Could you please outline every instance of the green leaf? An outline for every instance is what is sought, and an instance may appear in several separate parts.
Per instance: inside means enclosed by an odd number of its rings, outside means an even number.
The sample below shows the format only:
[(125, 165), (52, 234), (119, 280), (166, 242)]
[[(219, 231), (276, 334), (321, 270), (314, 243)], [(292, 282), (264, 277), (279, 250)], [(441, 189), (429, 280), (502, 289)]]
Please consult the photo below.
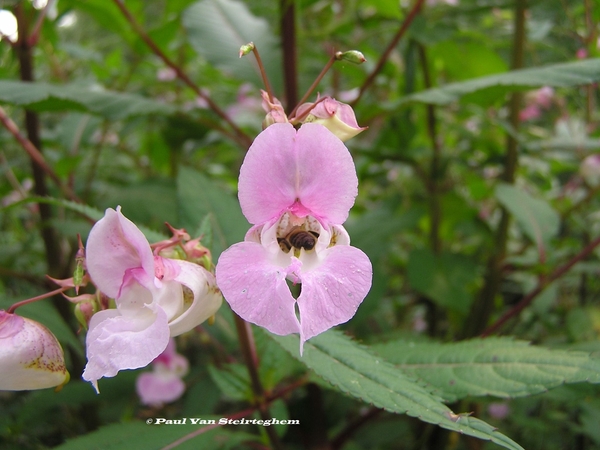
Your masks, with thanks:
[(173, 106), (132, 94), (101, 90), (97, 87), (86, 87), (70, 85), (57, 85), (40, 82), (36, 83), (6, 80), (0, 80), (0, 102), (29, 108), (38, 111), (79, 110), (97, 114), (112, 120), (118, 120), (137, 115), (156, 114), (172, 114), (175, 110)]
[(220, 370), (213, 366), (208, 366), (208, 371), (214, 383), (217, 385), (221, 392), (232, 400), (241, 401), (251, 399), (251, 392), (249, 375), (248, 370), (243, 364), (228, 364)]
[(363, 401), (395, 413), (406, 414), (457, 432), (493, 442), (510, 449), (522, 449), (519, 445), (484, 422), (464, 414), (456, 415), (436, 397), (429, 392), (421, 385), (387, 362), (371, 353), (339, 332), (331, 330), (310, 340), (304, 344), (304, 354), (300, 358), (298, 349), (299, 341), (297, 336), (270, 336), (301, 362), (341, 391)]
[(183, 24), (187, 31), (190, 43), (197, 53), (205, 58), (216, 67), (244, 81), (251, 81), (259, 86), (263, 85), (257, 65), (252, 54), (239, 59), (239, 48), (243, 45), (253, 41), (260, 54), (266, 71), (276, 92), (281, 85), (281, 54), (278, 47), (278, 42), (265, 19), (254, 16), (244, 3), (234, 0), (202, 0), (189, 7), (183, 14)]
[(548, 203), (543, 200), (534, 198), (522, 190), (512, 185), (501, 183), (495, 188), (495, 195), (498, 200), (516, 219), (523, 231), (540, 249), (552, 239), (559, 232), (560, 219), (559, 215)]
[(404, 341), (396, 341), (372, 346), (377, 353), (407, 374), (422, 379), (432, 386), (448, 401), (454, 401), (469, 396), (519, 397), (539, 393), (564, 383), (576, 383), (581, 382), (600, 383), (600, 359), (594, 358), (587, 353), (555, 350), (534, 346), (530, 346), (528, 342), (513, 340), (509, 338), (487, 338), (455, 343), (415, 343)]
[(440, 305), (462, 314), (467, 313), (472, 300), (472, 296), (469, 287), (473, 286), (477, 279), (477, 265), (466, 256), (447, 252), (436, 255), (429, 249), (421, 249), (410, 252), (407, 268), (407, 276), (411, 287), (428, 297)]
[[(256, 440), (256, 436), (239, 432), (232, 433), (220, 427), (202, 432), (202, 428), (213, 425), (201, 424), (191, 424), (189, 417), (185, 424), (174, 425), (134, 422), (110, 425), (81, 437), (67, 441), (67, 443), (55, 448), (61, 450), (140, 450), (159, 449), (174, 443), (178, 440), (194, 433), (194, 437), (175, 446), (179, 450), (206, 448), (213, 449), (227, 449), (238, 448), (243, 441)], [(198, 418), (207, 421), (214, 420), (217, 424), (220, 417), (212, 416), (206, 416)]]
[(473, 79), (463, 82), (449, 84), (441, 88), (430, 89), (401, 98), (394, 106), (398, 106), (408, 102), (420, 102), (441, 105), (449, 104), (464, 95), (485, 89), (500, 88), (506, 92), (513, 90), (524, 90), (541, 86), (564, 87), (574, 86), (592, 83), (600, 80), (600, 58), (586, 59), (588, 60), (551, 65), (539, 68), (524, 69)]
[(177, 197), (181, 214), (181, 221), (184, 227), (189, 230), (196, 230), (208, 214), (212, 231), (212, 255), (215, 261), (223, 250), (233, 243), (241, 241), (250, 226), (241, 211), (239, 204), (235, 197), (217, 184), (195, 170), (187, 168), (182, 168), (177, 179)]

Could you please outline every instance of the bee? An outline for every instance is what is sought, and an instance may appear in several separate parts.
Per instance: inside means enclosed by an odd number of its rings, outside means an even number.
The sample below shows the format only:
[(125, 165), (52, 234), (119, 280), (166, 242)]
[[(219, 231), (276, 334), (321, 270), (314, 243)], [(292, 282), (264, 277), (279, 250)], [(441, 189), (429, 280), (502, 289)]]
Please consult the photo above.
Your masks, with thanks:
[(308, 251), (312, 250), (316, 244), (319, 234), (319, 233), (312, 231), (307, 231), (299, 227), (295, 227), (283, 238), (277, 238), (279, 245), (283, 252), (288, 253), (292, 248), (299, 249), (304, 249)]

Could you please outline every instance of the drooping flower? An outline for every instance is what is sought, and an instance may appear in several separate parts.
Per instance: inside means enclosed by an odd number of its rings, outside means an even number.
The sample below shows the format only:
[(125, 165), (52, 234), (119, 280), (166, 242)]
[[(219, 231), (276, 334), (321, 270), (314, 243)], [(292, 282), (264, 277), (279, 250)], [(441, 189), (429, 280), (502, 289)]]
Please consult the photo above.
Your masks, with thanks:
[(181, 380), (187, 373), (189, 369), (189, 364), (187, 359), (176, 352), (176, 347), (175, 340), (171, 338), (166, 348), (152, 363), (153, 371), (143, 373), (136, 379), (136, 391), (142, 403), (151, 406), (160, 406), (165, 403), (170, 403), (180, 398), (185, 391), (185, 383)]
[(63, 350), (55, 336), (44, 326), (36, 321), (0, 310), (0, 390), (32, 390), (53, 387), (65, 384), (70, 378), (65, 366)]
[[(279, 335), (300, 333), (301, 347), (306, 340), (352, 318), (371, 287), (372, 269), (368, 257), (360, 250), (349, 245), (349, 236), (341, 224), (345, 221), (356, 197), (358, 181), (351, 155), (343, 143), (322, 125), (309, 123), (297, 130), (290, 124), (272, 124), (258, 136), (250, 148), (240, 171), (239, 198), (243, 213), (253, 226), (246, 235), (244, 242), (233, 245), (220, 256), (216, 271), (217, 281), (224, 296), (234, 311), (244, 319)], [(300, 284), (300, 294), (295, 299), (287, 283)]]
[(115, 300), (116, 308), (98, 312), (92, 316), (86, 340), (88, 362), (82, 377), (97, 387), (97, 379), (115, 376), (119, 370), (145, 367), (166, 349), (170, 336), (176, 336), (190, 330), (214, 314), (220, 306), (222, 300), (212, 274), (199, 265), (185, 261), (166, 258), (153, 254), (149, 244), (141, 231), (118, 210), (107, 209), (104, 217), (94, 225), (88, 238), (86, 249), (86, 259), (87, 269), (92, 281), (102, 293)]
[(302, 122), (307, 123), (316, 123), (321, 124), (343, 141), (350, 139), (366, 129), (366, 127), (359, 127), (354, 111), (350, 105), (340, 102), (333, 98), (329, 97), (320, 100), (319, 97), (315, 103), (305, 103), (298, 108), (297, 117), (301, 117), (306, 114)]

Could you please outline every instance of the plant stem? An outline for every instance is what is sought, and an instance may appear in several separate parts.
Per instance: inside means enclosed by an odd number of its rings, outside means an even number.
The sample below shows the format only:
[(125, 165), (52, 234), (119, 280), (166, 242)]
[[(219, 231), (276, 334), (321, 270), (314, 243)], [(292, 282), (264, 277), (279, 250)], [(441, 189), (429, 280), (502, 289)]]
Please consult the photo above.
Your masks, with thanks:
[(252, 139), (241, 130), (229, 117), (223, 110), (216, 105), (209, 95), (204, 92), (183, 72), (182, 68), (167, 56), (150, 37), (136, 20), (124, 4), (122, 0), (113, 0), (123, 15), (132, 27), (132, 28), (153, 52), (168, 66), (175, 71), (176, 75), (201, 98), (208, 104), (209, 108), (219, 116), (222, 120), (226, 122), (233, 131), (233, 135), (222, 129), (221, 131), (231, 137), (242, 146), (246, 148), (252, 143)]
[[(263, 420), (268, 420), (271, 418), (266, 397), (258, 372), (258, 359), (254, 340), (251, 325), (234, 313), (235, 323), (241, 350), (249, 373), (256, 406)], [(273, 427), (265, 427), (265, 430), (274, 449), (279, 450), (284, 449)]]
[(62, 287), (53, 291), (31, 298), (18, 302), (12, 305), (8, 308), (7, 313), (12, 314), (19, 307), (28, 304), (54, 296), (62, 293), (71, 288), (69, 287)]
[(254, 44), (252, 50), (257, 62), (262, 79), (270, 101), (272, 104), (274, 101), (273, 93), (272, 88), (267, 75), (258, 50)]
[(381, 71), (384, 65), (391, 53), (407, 30), (412, 22), (420, 11), (421, 7), (425, 0), (416, 0), (411, 10), (408, 14), (397, 33), (390, 42), (381, 56), (376, 66), (361, 86), (357, 98), (350, 105), (354, 107), (360, 99), (364, 93), (374, 81), (376, 77)]
[[(54, 171), (47, 163), (41, 151), (34, 145), (32, 141), (22, 135), (14, 121), (8, 117), (4, 109), (0, 106), (0, 121), (4, 127), (8, 130), (19, 143), (29, 156), (32, 162), (42, 173), (47, 175), (53, 180), (64, 195), (72, 201), (81, 202), (76, 195), (68, 186), (64, 185), (58, 176)], [(38, 188), (35, 193), (40, 196), (48, 196), (48, 191), (44, 181), (42, 185), (43, 189)], [(32, 130), (32, 124), (36, 123), (30, 119), (29, 126)]]
[(299, 106), (306, 102), (306, 101), (323, 78), (333, 65), (337, 59), (334, 51), (332, 55), (320, 73), (300, 100), (288, 116), (293, 118)]
[[(506, 251), (510, 221), (510, 213), (502, 206), (500, 221), (494, 237), (495, 248), (487, 263), (484, 285), (472, 306), (463, 331), (462, 338), (469, 338), (480, 334), (486, 327), (493, 310), (494, 300), (498, 292), (502, 278), (502, 269)], [(514, 183), (518, 161), (518, 142), (516, 138), (520, 124), (519, 116), (522, 100), (522, 93), (514, 92), (511, 96), (509, 103), (510, 117), (510, 123), (514, 132), (507, 134), (507, 144), (506, 155), (502, 180), (510, 184)], [(516, 0), (515, 7), (515, 14), (512, 71), (523, 67), (526, 32), (525, 24), (526, 0)]]
[(280, 0), (280, 24), (283, 55), (283, 67), (285, 86), (286, 110), (289, 110), (292, 106), (297, 104), (298, 81), (297, 78), (297, 59), (296, 36), (295, 5), (295, 0)]
[[(21, 136), (15, 123), (9, 119), (4, 110), (0, 110), (0, 121), (29, 154), (34, 182), (34, 191), (36, 195), (44, 197), (49, 195), (49, 191), (46, 182), (46, 173), (50, 174), (58, 185), (63, 186), (59, 178), (51, 171), (41, 155), (41, 141), (39, 129), (39, 116), (32, 111), (25, 109), (25, 125), (28, 139)], [(46, 261), (49, 273), (56, 277), (60, 277), (63, 259), (56, 231), (50, 224), (53, 217), (52, 209), (50, 205), (42, 203), (37, 203), (41, 221), (40, 232), (45, 247)], [(30, 45), (28, 35), (29, 25), (24, 3), (18, 3), (15, 12), (19, 34), (18, 40), (14, 46), (19, 62), (20, 80), (27, 82), (34, 82), (33, 55), (33, 49)]]
[(497, 332), (507, 321), (516, 316), (526, 307), (550, 284), (567, 273), (576, 263), (581, 261), (594, 251), (600, 244), (600, 236), (587, 245), (582, 251), (565, 264), (554, 271), (548, 276), (541, 278), (536, 287), (531, 291), (516, 305), (499, 319), (492, 325), (484, 330), (481, 334), (482, 337), (488, 336)]
[[(438, 186), (439, 182), (441, 165), (441, 149), (439, 139), (437, 133), (437, 121), (435, 113), (435, 106), (431, 104), (426, 104), (427, 124), (427, 128), (432, 148), (432, 155), (427, 186), (430, 205), (430, 244), (434, 253), (439, 254), (441, 250), (441, 243), (439, 234), (439, 230), (441, 223), (441, 209)], [(419, 55), (424, 76), (424, 81), (425, 89), (430, 89), (432, 86), (427, 59), (426, 51), (423, 45), (418, 44)]]

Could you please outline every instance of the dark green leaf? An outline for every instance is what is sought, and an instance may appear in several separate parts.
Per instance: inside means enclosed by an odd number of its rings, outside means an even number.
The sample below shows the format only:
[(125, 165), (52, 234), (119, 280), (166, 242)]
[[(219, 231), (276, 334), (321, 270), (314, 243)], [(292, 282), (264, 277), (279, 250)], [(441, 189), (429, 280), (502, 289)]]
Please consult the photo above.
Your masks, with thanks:
[(560, 222), (560, 218), (558, 214), (546, 201), (534, 198), (524, 191), (512, 185), (502, 183), (497, 186), (495, 192), (496, 197), (505, 208), (513, 214), (526, 235), (540, 248), (558, 233)]
[(173, 106), (144, 98), (133, 94), (102, 90), (97, 87), (86, 87), (70, 85), (55, 85), (47, 83), (35, 82), (37, 83), (6, 80), (0, 80), (0, 102), (27, 107), (36, 111), (79, 110), (97, 114), (112, 120), (124, 119), (130, 116), (152, 114), (170, 114), (174, 112)]
[(494, 442), (499, 445), (512, 449), (522, 449), (520, 446), (484, 422), (464, 414), (456, 415), (436, 397), (415, 381), (384, 360), (375, 356), (339, 332), (331, 330), (311, 339), (305, 343), (303, 356), (299, 356), (299, 340), (297, 336), (270, 336), (302, 363), (343, 392), (375, 406), (395, 413), (406, 414), (447, 429)]
[(600, 359), (591, 357), (588, 353), (555, 350), (534, 346), (530, 346), (528, 342), (513, 340), (509, 338), (487, 338), (455, 343), (416, 343), (404, 341), (396, 341), (373, 346), (374, 350), (386, 360), (395, 364), (404, 372), (427, 382), (448, 401), (454, 401), (469, 396), (480, 396), (491, 395), (499, 397), (516, 397), (536, 394), (565, 383), (576, 383), (581, 382), (600, 383)]
[(213, 245), (211, 249), (215, 261), (223, 250), (234, 243), (243, 240), (245, 233), (251, 227), (242, 214), (239, 204), (235, 197), (217, 184), (195, 170), (182, 168), (177, 180), (177, 193), (182, 225), (189, 230), (196, 230), (208, 214), (212, 231), (212, 236)]
[(502, 87), (504, 91), (519, 90), (544, 86), (561, 87), (575, 86), (592, 83), (600, 80), (600, 58), (595, 58), (580, 61), (551, 65), (539, 68), (517, 70), (505, 73), (478, 78), (463, 82), (450, 84), (440, 88), (430, 89), (404, 97), (395, 106), (408, 102), (421, 102), (442, 105), (458, 100), (461, 96), (487, 88)]
[(239, 58), (239, 52), (240, 46), (253, 41), (260, 54), (267, 73), (276, 92), (281, 85), (281, 54), (277, 44), (277, 40), (271, 31), (267, 21), (253, 15), (244, 3), (234, 0), (201, 0), (188, 8), (183, 15), (183, 23), (188, 33), (190, 43), (195, 50), (215, 66), (245, 81), (252, 81), (259, 86), (263, 86), (259, 70), (253, 55)]

